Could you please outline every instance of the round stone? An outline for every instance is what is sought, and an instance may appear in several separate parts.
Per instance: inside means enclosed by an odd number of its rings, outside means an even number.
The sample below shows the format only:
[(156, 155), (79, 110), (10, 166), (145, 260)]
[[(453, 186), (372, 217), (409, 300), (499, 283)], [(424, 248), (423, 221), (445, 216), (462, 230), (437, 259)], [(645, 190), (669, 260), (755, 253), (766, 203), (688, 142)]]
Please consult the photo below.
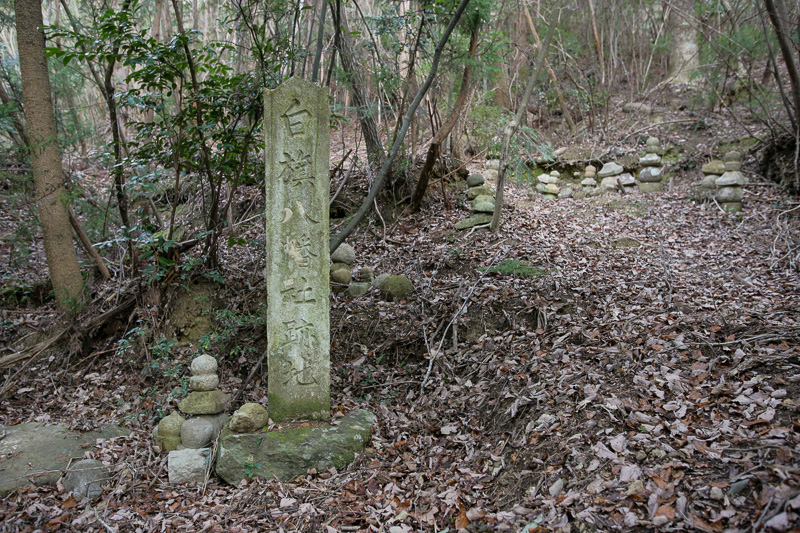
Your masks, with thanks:
[(546, 192), (550, 194), (556, 194), (556, 195), (560, 192), (560, 188), (556, 185), (552, 183), (550, 183), (546, 185)]
[(540, 183), (545, 184), (549, 183), (549, 176), (546, 174), (542, 174), (538, 176), (537, 177), (537, 181)]
[(499, 170), (499, 166), (500, 162), (498, 159), (490, 159), (486, 161), (485, 165), (486, 169), (495, 170)]
[(192, 376), (189, 381), (189, 386), (191, 390), (198, 391), (210, 391), (216, 389), (219, 384), (219, 378), (217, 374), (204, 374), (206, 375)]
[(173, 412), (159, 422), (156, 433), (156, 444), (168, 451), (175, 450), (181, 441), (181, 426), (185, 423), (185, 419), (177, 412)]
[(620, 184), (627, 187), (636, 185), (636, 179), (629, 173), (623, 173), (618, 176), (618, 180)]
[(587, 165), (585, 168), (585, 173), (596, 173), (597, 171), (596, 167), (592, 165)]
[(652, 136), (646, 140), (646, 145), (655, 147), (659, 146), (660, 142), (661, 141), (657, 138)]
[(213, 437), (214, 431), (214, 427), (212, 423), (204, 419), (195, 417), (187, 420), (181, 427), (181, 443), (184, 448), (195, 449), (199, 449), (207, 447), (210, 443)]
[(214, 357), (204, 354), (194, 358), (191, 364), (191, 372), (193, 376), (208, 375), (217, 373), (218, 365), (217, 361)]
[(390, 301), (394, 301), (402, 299), (413, 294), (414, 290), (411, 282), (406, 276), (400, 275), (388, 276), (381, 285), (380, 288), (381, 295), (386, 299)]
[(733, 150), (728, 152), (727, 152), (724, 157), (724, 161), (726, 162), (731, 161), (741, 161), (742, 156), (741, 156), (740, 152)]
[(491, 169), (487, 169), (485, 173), (485, 179), (491, 181), (496, 181), (498, 177), (499, 173), (498, 170)]
[(709, 174), (720, 175), (725, 172), (725, 162), (718, 160), (711, 160), (703, 165), (701, 169), (702, 173), (707, 175)]
[(639, 163), (644, 166), (657, 166), (661, 164), (661, 157), (654, 153), (649, 153), (643, 157), (639, 158)]
[(743, 188), (736, 186), (731, 186), (718, 189), (716, 196), (717, 201), (721, 203), (741, 202), (743, 198)]
[(336, 283), (344, 285), (348, 285), (352, 280), (352, 274), (349, 268), (338, 268), (330, 273), (330, 282)]
[(361, 281), (371, 283), (375, 278), (375, 274), (374, 270), (370, 267), (365, 266), (360, 269), (359, 273), (359, 277)]
[(259, 431), (268, 424), (268, 412), (264, 407), (257, 403), (246, 403), (235, 412), (230, 421), (230, 426), (231, 431), (238, 434), (245, 433), (251, 433)]
[(639, 182), (660, 182), (662, 179), (662, 169), (659, 167), (645, 167), (640, 171), (639, 176)]
[(468, 187), (474, 187), (483, 185), (485, 181), (484, 175), (477, 173), (474, 174), (470, 174), (467, 179), (467, 183)]
[(355, 251), (353, 247), (346, 243), (342, 243), (330, 256), (331, 261), (335, 263), (344, 263), (348, 265), (352, 265), (355, 260)]
[(560, 178), (561, 174), (558, 171), (554, 170), (550, 172), (549, 175), (556, 178)]
[(472, 211), (476, 213), (493, 213), (495, 204), (491, 202), (478, 202), (472, 205)]
[(371, 284), (367, 282), (359, 282), (357, 283), (351, 283), (348, 287), (347, 291), (347, 295), (352, 298), (356, 298), (360, 297), (364, 295), (368, 292), (371, 287)]
[(596, 180), (590, 177), (587, 177), (581, 181), (581, 185), (585, 187), (595, 187), (597, 184)]
[(726, 172), (727, 171), (738, 171), (740, 170), (742, 165), (741, 161), (726, 161), (724, 167)]
[(742, 202), (731, 202), (727, 203), (721, 203), (722, 210), (728, 213), (733, 213), (738, 212), (742, 210)]
[(710, 175), (706, 175), (700, 184), (700, 188), (707, 190), (712, 190), (716, 189), (716, 180), (718, 176), (711, 174)]
[(561, 199), (572, 198), (574, 194), (574, 192), (572, 188), (571, 187), (567, 187), (563, 189), (558, 193), (558, 198)]
[(380, 288), (385, 281), (390, 277), (390, 274), (386, 273), (384, 273), (379, 275), (373, 280), (372, 284), (374, 288), (380, 289)]

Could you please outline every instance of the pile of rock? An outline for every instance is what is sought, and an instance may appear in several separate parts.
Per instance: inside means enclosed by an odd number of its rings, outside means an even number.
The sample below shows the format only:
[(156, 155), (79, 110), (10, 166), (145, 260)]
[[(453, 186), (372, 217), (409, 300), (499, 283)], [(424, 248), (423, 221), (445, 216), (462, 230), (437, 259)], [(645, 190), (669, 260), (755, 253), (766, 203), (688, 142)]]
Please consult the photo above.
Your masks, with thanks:
[(649, 137), (646, 142), (646, 156), (639, 158), (639, 163), (643, 167), (639, 174), (639, 190), (646, 193), (657, 193), (662, 192), (663, 188), (662, 181), (664, 176), (661, 156), (664, 150), (660, 147), (660, 142), (658, 138), (653, 137)]
[(600, 186), (602, 189), (613, 190), (617, 190), (618, 186), (618, 176), (621, 176), (624, 172), (624, 168), (620, 165), (613, 161), (604, 164), (600, 171), (597, 173), (597, 177), (601, 179)]
[(351, 270), (351, 266), (355, 261), (355, 251), (353, 247), (346, 243), (342, 243), (331, 255), (330, 280), (333, 286), (334, 291), (342, 291), (348, 288), (353, 278)]
[(740, 171), (741, 167), (741, 154), (736, 151), (731, 151), (726, 154), (724, 160), (724, 165), (725, 171), (715, 182), (717, 187), (716, 198), (723, 210), (730, 213), (737, 212), (742, 210), (743, 188), (749, 181), (744, 177)]
[(230, 396), (218, 389), (219, 382), (217, 360), (208, 355), (200, 355), (191, 362), (190, 394), (179, 403), (179, 411), (191, 417), (186, 419), (176, 411), (160, 421), (156, 430), (156, 444), (169, 452), (168, 461), (169, 481), (174, 483), (203, 480), (208, 470), (211, 444), (218, 436), (227, 418), (224, 412), (230, 403)]
[(548, 199), (557, 199), (561, 189), (557, 184), (560, 178), (560, 173), (554, 170), (549, 173), (551, 174), (542, 174), (537, 177), (538, 183), (536, 189), (541, 193), (543, 198)]
[(483, 175), (479, 173), (473, 173), (467, 179), (468, 190), (467, 193), (467, 198), (471, 203), (472, 213), (492, 213), (494, 209), (494, 192), (490, 186), (486, 185), (486, 181)]
[(496, 183), (499, 173), (499, 167), (500, 161), (497, 159), (488, 159), (485, 163), (485, 178), (489, 181)]
[(584, 171), (584, 178), (581, 182), (584, 192), (588, 193), (594, 191), (598, 184), (595, 178), (597, 177), (597, 170), (595, 166), (591, 165), (587, 165)]
[(711, 191), (716, 189), (716, 181), (725, 171), (725, 164), (723, 161), (714, 159), (702, 165), (701, 171), (704, 175), (704, 177), (700, 184), (699, 188), (706, 190)]

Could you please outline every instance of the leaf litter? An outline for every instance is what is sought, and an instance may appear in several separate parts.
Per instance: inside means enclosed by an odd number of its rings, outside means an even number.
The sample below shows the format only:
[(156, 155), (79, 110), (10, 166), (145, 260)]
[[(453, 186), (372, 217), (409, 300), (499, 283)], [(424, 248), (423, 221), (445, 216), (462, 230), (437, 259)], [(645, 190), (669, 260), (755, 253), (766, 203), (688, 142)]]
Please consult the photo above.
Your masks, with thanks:
[[(724, 215), (713, 205), (690, 202), (689, 183), (678, 181), (670, 191), (656, 197), (635, 194), (608, 200), (528, 201), (524, 190), (509, 187), (510, 206), (499, 234), (458, 232), (452, 226), (468, 213), (464, 208), (447, 211), (433, 198), (423, 214), (403, 219), (383, 237), (383, 227), (358, 231), (350, 240), (358, 251), (357, 265), (409, 276), (417, 289), (413, 299), (384, 303), (374, 291), (358, 299), (332, 295), (332, 403), (340, 413), (357, 407), (372, 410), (378, 419), (369, 448), (345, 469), (311, 472), (292, 481), (253, 479), (231, 488), (212, 476), (203, 484), (170, 487), (166, 478), (166, 455), (153, 449), (150, 433), (158, 406), (166, 413), (176, 405), (167, 381), (154, 383), (119, 365), (112, 355), (55, 381), (46, 377), (46, 360), (31, 367), (4, 406), (3, 423), (67, 420), (73, 428), (89, 429), (105, 421), (123, 419), (133, 435), (102, 442), (84, 453), (113, 468), (114, 476), (101, 501), (91, 505), (75, 501), (58, 486), (24, 487), (0, 502), (3, 531), (448, 531), (603, 531), (607, 530), (788, 531), (800, 524), (800, 273), (798, 269), (798, 218), (773, 187), (748, 188), (747, 207), (742, 216)], [(496, 270), (500, 261), (517, 261), (540, 268), (543, 275), (525, 276)], [(265, 387), (256, 379), (241, 401), (263, 401)], [(232, 393), (241, 381), (231, 369), (222, 386)], [(615, 247), (621, 238), (636, 240), (638, 247)], [(245, 365), (247, 361), (223, 358), (222, 366)], [(187, 349), (176, 357), (187, 362), (195, 350)], [(236, 267), (245, 274), (256, 264)]]

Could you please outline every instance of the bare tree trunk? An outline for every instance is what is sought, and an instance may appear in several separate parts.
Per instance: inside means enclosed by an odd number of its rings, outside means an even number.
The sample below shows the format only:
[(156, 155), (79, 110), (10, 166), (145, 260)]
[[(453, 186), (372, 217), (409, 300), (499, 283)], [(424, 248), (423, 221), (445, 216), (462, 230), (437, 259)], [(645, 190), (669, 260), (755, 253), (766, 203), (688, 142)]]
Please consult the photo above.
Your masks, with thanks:
[(551, 41), (555, 26), (555, 16), (549, 26), (544, 42), (540, 48), (535, 65), (531, 65), (531, 72), (521, 101), (514, 117), (505, 129), (500, 160), (494, 211), (489, 231), (496, 232), (499, 228), (500, 217), (504, 198), (504, 189), (505, 175), (508, 164), (508, 157), (510, 141), (516, 131), (527, 108), (534, 84), (545, 60)]
[(457, 123), (459, 117), (465, 112), (470, 93), (472, 68), (471, 63), (476, 53), (480, 26), (476, 26), (471, 33), (467, 63), (464, 69), (461, 88), (453, 108), (445, 122), (433, 138), (431, 142), (423, 168), (411, 201), (410, 210), (415, 213), (419, 208), (426, 191), (434, 165), (439, 156), (441, 149), (441, 144)]
[(14, 4), (20, 65), (28, 136), (31, 143), (31, 155), (35, 189), (47, 263), (57, 303), (62, 309), (73, 312), (79, 310), (84, 304), (84, 285), (70, 231), (70, 224), (67, 206), (68, 201), (64, 184), (61, 157), (57, 144), (55, 118), (51, 95), (51, 87), (45, 52), (45, 35), (40, 29), (43, 24), (40, 0), (16, 0)]
[(335, 251), (339, 246), (352, 232), (372, 208), (373, 204), (379, 193), (403, 142), (412, 118), (425, 94), (430, 87), (437, 72), (440, 58), (443, 50), (454, 28), (467, 6), (470, 0), (462, 0), (457, 8), (437, 45), (431, 60), (431, 66), (428, 75), (410, 105), (404, 117), (402, 125), (395, 138), (387, 158), (380, 170), (367, 196), (356, 214), (339, 234), (331, 239), (330, 252)]
[(336, 26), (336, 46), (340, 54), (342, 65), (351, 84), (353, 101), (357, 108), (357, 112), (367, 149), (369, 163), (375, 170), (382, 167), (386, 157), (378, 131), (378, 128), (370, 109), (370, 103), (367, 97), (365, 84), (350, 41), (350, 30), (346, 18), (345, 10), (341, 8), (341, 2), (336, 0), (336, 4), (331, 6), (332, 15)]

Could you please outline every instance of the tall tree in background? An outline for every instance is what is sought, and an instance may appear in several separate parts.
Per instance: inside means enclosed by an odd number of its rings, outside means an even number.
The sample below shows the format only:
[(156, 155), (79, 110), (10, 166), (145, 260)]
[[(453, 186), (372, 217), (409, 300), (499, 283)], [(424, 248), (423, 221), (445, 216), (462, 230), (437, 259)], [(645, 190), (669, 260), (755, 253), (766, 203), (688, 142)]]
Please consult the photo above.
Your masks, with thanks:
[(691, 75), (699, 69), (699, 50), (697, 42), (698, 32), (694, 20), (694, 0), (672, 0), (668, 20), (669, 31), (672, 41), (669, 59), (669, 82), (673, 84), (688, 84), (691, 80)]
[(62, 309), (75, 311), (83, 304), (84, 287), (71, 234), (61, 157), (56, 137), (56, 126), (51, 94), (51, 87), (45, 52), (45, 37), (41, 29), (43, 22), (40, 0), (15, 0), (16, 26), (25, 115), (30, 143), (34, 183), (47, 263), (56, 299)]

